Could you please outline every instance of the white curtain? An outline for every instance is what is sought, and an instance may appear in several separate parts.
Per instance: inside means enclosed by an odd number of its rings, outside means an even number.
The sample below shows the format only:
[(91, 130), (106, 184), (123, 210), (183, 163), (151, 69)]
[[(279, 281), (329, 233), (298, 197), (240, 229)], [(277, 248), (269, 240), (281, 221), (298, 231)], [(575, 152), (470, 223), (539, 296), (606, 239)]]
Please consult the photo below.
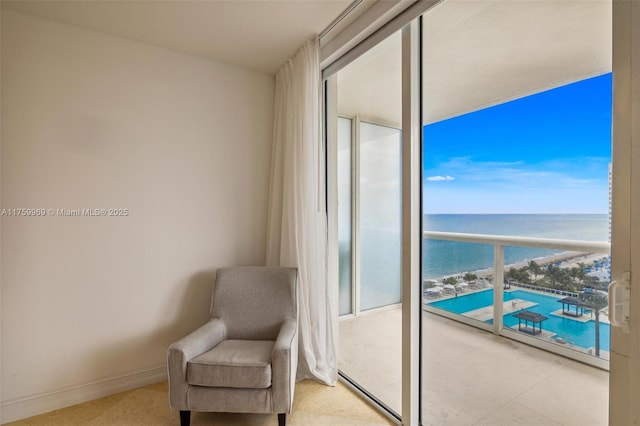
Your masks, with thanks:
[(313, 378), (330, 385), (335, 385), (337, 378), (336, 349), (334, 327), (334, 308), (332, 304), (332, 288), (327, 279), (327, 218), (325, 205), (324, 172), (324, 157), (320, 135), (320, 77), (318, 40), (316, 39), (306, 43), (276, 74), (276, 85), (274, 115), (274, 125), (267, 241), (267, 266), (290, 266), (298, 268), (299, 318), (299, 357), (297, 379)]

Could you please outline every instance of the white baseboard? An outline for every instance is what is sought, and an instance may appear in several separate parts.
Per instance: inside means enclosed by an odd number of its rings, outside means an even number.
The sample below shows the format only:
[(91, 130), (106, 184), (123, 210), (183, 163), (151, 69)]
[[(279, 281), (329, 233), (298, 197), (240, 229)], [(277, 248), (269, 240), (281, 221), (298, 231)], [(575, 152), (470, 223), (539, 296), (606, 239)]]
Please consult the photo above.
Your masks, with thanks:
[(160, 382), (167, 379), (166, 364), (161, 364), (156, 366), (133, 370), (62, 388), (54, 391), (2, 401), (0, 405), (0, 425), (9, 422), (41, 414), (58, 409), (67, 407), (143, 386)]

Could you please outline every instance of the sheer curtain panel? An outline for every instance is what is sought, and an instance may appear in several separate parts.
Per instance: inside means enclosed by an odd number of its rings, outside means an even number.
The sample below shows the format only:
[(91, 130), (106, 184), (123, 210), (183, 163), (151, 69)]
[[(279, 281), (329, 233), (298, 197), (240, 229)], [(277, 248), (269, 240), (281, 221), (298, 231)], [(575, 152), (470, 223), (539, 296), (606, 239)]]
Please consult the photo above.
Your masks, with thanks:
[(320, 76), (318, 39), (306, 43), (276, 74), (276, 85), (274, 115), (274, 127), (267, 240), (267, 265), (298, 267), (299, 321), (299, 356), (297, 379), (313, 378), (330, 385), (335, 385), (337, 378), (335, 319), (332, 301), (333, 284), (329, 283), (327, 277), (327, 218), (325, 205), (324, 172), (324, 156), (320, 134)]

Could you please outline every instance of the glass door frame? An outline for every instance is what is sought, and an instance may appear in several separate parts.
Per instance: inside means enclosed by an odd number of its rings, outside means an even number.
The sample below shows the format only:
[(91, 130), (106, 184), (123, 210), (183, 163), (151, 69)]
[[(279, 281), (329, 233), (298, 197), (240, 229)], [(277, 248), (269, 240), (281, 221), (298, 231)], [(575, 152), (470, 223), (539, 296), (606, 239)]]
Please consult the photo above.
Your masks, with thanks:
[[(350, 238), (351, 243), (350, 258), (350, 265), (351, 271), (350, 278), (350, 312), (343, 314), (339, 312), (340, 307), (339, 290), (337, 303), (339, 320), (360, 316), (360, 279), (359, 275), (360, 267), (360, 260), (359, 245), (360, 241), (359, 232), (359, 186), (359, 152), (359, 133), (360, 115), (338, 114), (336, 111), (335, 116), (337, 120), (342, 119), (351, 120), (350, 147), (350, 179), (351, 183), (350, 212), (351, 229)], [(338, 177), (338, 156), (336, 151), (335, 156), (335, 176)], [(327, 89), (329, 84), (328, 80), (325, 84), (325, 94), (333, 89)], [(336, 123), (335, 149), (337, 149), (337, 125)], [(336, 183), (336, 201), (338, 198), (337, 181)], [(337, 225), (338, 221), (336, 212), (336, 234), (338, 229)], [(339, 288), (340, 283), (338, 279), (337, 283)], [(331, 83), (335, 84), (334, 78)], [(334, 88), (332, 93), (336, 93)], [(335, 205), (337, 211), (337, 202)]]
[(611, 334), (610, 384), (609, 389), (609, 425), (640, 423), (640, 406), (634, 402), (640, 400), (640, 323), (637, 318), (640, 313), (640, 292), (633, 290), (640, 289), (640, 271), (635, 260), (640, 258), (640, 222), (632, 219), (640, 217), (640, 143), (640, 37), (640, 3), (634, 1), (612, 0), (612, 25), (613, 109), (612, 208), (612, 280), (621, 280), (626, 271), (630, 273), (629, 333), (625, 333), (622, 328), (612, 327)]
[[(400, 416), (341, 372), (341, 377), (379, 406), (392, 420), (405, 425), (421, 425), (421, 373), (420, 357), (421, 339), (421, 275), (420, 268), (422, 232), (421, 227), (421, 207), (422, 203), (421, 178), (422, 169), (421, 80), (421, 14), (436, 2), (424, 2), (417, 8), (410, 8), (415, 14), (408, 23), (396, 20), (373, 35), (372, 46), (398, 30), (402, 29), (402, 142), (401, 146), (402, 180), (402, 290), (402, 408)], [(339, 275), (337, 269), (338, 261), (337, 164), (337, 82), (336, 73), (341, 67), (323, 75), (325, 139), (327, 150), (327, 174), (329, 234), (329, 275), (337, 284)], [(369, 49), (368, 48), (351, 57), (351, 61)], [(339, 306), (337, 290), (333, 306)], [(356, 301), (357, 297), (352, 299), (352, 305)], [(343, 62), (343, 67), (350, 62)]]

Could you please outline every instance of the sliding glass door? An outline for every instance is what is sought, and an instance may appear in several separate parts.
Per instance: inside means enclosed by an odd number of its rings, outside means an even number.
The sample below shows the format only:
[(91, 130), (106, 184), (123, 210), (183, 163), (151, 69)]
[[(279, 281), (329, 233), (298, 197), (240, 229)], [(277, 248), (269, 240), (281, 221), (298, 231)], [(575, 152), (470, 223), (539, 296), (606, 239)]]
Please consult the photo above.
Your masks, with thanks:
[[(340, 71), (336, 76), (337, 118), (337, 164), (339, 269), (340, 347), (339, 367), (343, 375), (396, 414), (401, 413), (401, 301), (401, 224), (401, 133), (400, 36), (396, 33)], [(384, 91), (380, 91), (377, 81), (385, 81)]]
[(511, 424), (516, 418), (520, 424), (607, 424), (610, 323), (607, 316), (607, 288), (610, 281), (610, 189), (612, 86), (610, 41), (610, 5), (605, 2), (479, 2), (445, 2), (423, 15), (423, 136), (424, 140), (423, 219), (423, 420), (425, 424)]
[[(420, 404), (421, 424), (526, 424), (607, 424), (608, 358), (616, 356), (608, 320), (607, 289), (611, 276), (610, 195), (618, 193), (618, 212), (627, 200), (612, 182), (611, 175), (623, 181), (628, 170), (612, 162), (611, 4), (607, 2), (480, 2), (444, 1), (419, 13), (421, 51), (421, 89), (406, 83), (417, 75), (410, 62), (412, 43), (398, 32), (383, 40), (380, 31), (359, 46), (370, 45), (372, 49), (351, 58), (332, 76), (335, 104), (338, 209), (340, 338), (340, 370), (349, 381), (398, 416)], [(421, 194), (419, 246), (414, 248), (403, 231), (413, 219), (406, 211)], [(419, 125), (423, 152), (409, 149), (406, 143), (411, 114), (422, 113)], [(415, 286), (420, 295), (418, 320), (408, 316), (408, 295)], [(407, 166), (416, 155), (422, 157), (422, 177), (407, 178)], [(409, 256), (421, 258), (421, 278), (411, 280)], [(420, 345), (421, 374), (416, 375), (410, 349)], [(420, 180), (420, 195), (408, 194), (411, 185)], [(417, 417), (403, 418), (406, 424), (418, 424)], [(411, 104), (417, 92), (423, 105)], [(411, 388), (420, 379), (419, 396)], [(419, 324), (421, 335), (411, 334)], [(577, 401), (590, 401), (587, 407)]]

